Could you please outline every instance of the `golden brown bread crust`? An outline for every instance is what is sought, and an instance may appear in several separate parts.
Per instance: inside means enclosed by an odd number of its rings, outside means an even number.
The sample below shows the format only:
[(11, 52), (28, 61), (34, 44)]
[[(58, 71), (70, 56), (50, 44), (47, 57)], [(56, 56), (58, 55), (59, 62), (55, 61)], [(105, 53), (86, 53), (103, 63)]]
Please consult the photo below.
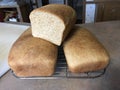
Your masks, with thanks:
[[(67, 25), (70, 20), (70, 23), (73, 17), (74, 18), (76, 19), (76, 13), (73, 8), (67, 5), (57, 4), (49, 4), (44, 6), (43, 6), (39, 8), (33, 10), (30, 14), (32, 14), (32, 13), (40, 11), (41, 12), (47, 12), (53, 14), (62, 19), (65, 24)], [(72, 17), (72, 18), (71, 18), (71, 17)]]
[[(71, 7), (66, 5), (58, 4), (51, 4), (44, 6), (40, 8), (35, 9), (31, 12), (29, 18), (30, 16), (30, 19), (32, 27), (32, 32), (34, 37), (39, 37), (51, 42), (52, 43), (56, 44), (56, 45), (60, 46), (62, 42), (66, 37), (74, 25), (76, 21), (76, 14), (75, 10)], [(57, 43), (55, 40), (51, 39), (52, 37), (47, 38), (40, 35), (38, 35), (34, 34), (36, 30), (35, 30), (34, 26), (36, 25), (33, 25), (36, 17), (37, 18), (39, 17), (34, 14), (37, 12), (41, 13), (43, 12), (47, 12), (46, 14), (50, 13), (52, 15), (59, 18), (63, 23), (65, 27), (63, 31), (61, 36), (60, 37), (61, 37), (60, 41), (58, 38)], [(53, 34), (53, 35), (56, 34), (55, 36), (57, 37), (58, 36), (60, 35), (58, 34), (59, 33), (61, 33), (61, 32), (59, 29), (57, 34), (56, 32), (55, 34), (55, 32), (54, 31), (57, 31), (57, 29), (55, 30), (51, 30), (53, 31)], [(51, 26), (51, 22), (52, 23), (51, 21), (50, 25), (45, 25), (47, 28), (47, 26)], [(56, 27), (61, 27), (60, 24), (61, 23), (58, 23), (59, 26)], [(49, 33), (47, 33), (47, 30), (46, 32), (48, 35), (46, 36), (49, 36)], [(40, 19), (44, 19), (46, 18), (42, 18)], [(57, 26), (52, 26), (55, 27)], [(39, 31), (38, 33), (40, 33)]]
[(28, 76), (49, 76), (53, 74), (54, 73), (55, 63), (56, 65), (57, 53), (57, 46), (54, 45), (49, 42), (46, 41), (41, 39), (32, 37), (31, 30), (30, 28), (24, 32), (13, 45), (11, 49), (9, 54), (8, 61), (10, 68), (14, 71), (17, 76), (25, 77)]
[(64, 51), (68, 66), (70, 71), (73, 72), (77, 73), (82, 72), (96, 71), (97, 70), (103, 69), (108, 65), (109, 61), (109, 57), (108, 53), (105, 49), (103, 45), (99, 42), (93, 34), (87, 30), (83, 28), (77, 27), (75, 27), (70, 34), (70, 35), (66, 40), (64, 43)]

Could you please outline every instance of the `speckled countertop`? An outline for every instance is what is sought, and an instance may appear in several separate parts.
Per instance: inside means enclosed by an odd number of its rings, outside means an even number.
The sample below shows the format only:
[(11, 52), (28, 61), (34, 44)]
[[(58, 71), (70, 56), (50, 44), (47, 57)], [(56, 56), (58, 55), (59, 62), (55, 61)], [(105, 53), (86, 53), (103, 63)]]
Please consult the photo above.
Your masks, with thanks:
[(106, 48), (108, 51), (110, 55), (110, 60), (111, 60), (106, 72), (104, 75), (98, 78), (90, 79), (55, 79), (33, 80), (24, 80), (18, 79), (13, 76), (9, 70), (1, 79), (0, 77), (0, 90), (120, 90), (120, 21), (112, 21), (110, 22), (104, 22), (92, 24), (85, 24), (79, 25), (86, 28), (91, 31)]

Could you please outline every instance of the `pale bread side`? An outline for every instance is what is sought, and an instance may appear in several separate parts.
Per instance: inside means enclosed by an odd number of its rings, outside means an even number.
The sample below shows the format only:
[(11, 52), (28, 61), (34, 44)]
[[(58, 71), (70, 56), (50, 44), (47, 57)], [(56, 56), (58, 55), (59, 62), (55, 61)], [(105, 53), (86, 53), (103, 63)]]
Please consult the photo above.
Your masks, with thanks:
[(50, 42), (59, 46), (60, 46), (62, 42), (65, 38), (74, 25), (76, 21), (76, 13), (70, 6), (59, 4), (51, 4), (44, 6), (40, 8), (38, 8), (32, 11), (30, 15), (30, 19), (32, 28), (32, 34), (34, 37), (38, 37), (46, 40)]

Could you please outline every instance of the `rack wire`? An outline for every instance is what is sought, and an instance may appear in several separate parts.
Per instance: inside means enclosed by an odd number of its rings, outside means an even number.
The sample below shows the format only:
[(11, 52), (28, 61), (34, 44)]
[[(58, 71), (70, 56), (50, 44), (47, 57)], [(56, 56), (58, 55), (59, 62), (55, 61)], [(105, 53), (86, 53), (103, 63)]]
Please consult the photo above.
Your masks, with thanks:
[(45, 77), (41, 76), (39, 76), (35, 77), (37, 76), (27, 77), (20, 77), (16, 76), (14, 72), (11, 70), (12, 74), (17, 78), (22, 79), (52, 79), (67, 78), (96, 78), (101, 76), (105, 73), (106, 69), (101, 70), (92, 72), (78, 73), (71, 73), (68, 68), (67, 65), (64, 54), (62, 47), (59, 47), (58, 52), (58, 57), (56, 66), (54, 75), (50, 76), (43, 76)]

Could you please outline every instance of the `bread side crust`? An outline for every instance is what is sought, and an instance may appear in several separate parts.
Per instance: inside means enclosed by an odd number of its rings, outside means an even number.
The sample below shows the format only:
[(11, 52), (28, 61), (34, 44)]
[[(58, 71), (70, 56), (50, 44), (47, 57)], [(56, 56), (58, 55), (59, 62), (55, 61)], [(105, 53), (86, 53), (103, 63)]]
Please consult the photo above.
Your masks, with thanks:
[(102, 69), (103, 69), (108, 66), (109, 60), (109, 55), (105, 48), (104, 47), (91, 32), (83, 28), (79, 27), (75, 27), (68, 38), (64, 43), (64, 51), (66, 58), (68, 66), (71, 72), (80, 73), (78, 72), (83, 72), (96, 71)]
[(50, 76), (54, 73), (54, 69), (56, 64), (57, 56), (57, 46), (46, 41), (45, 40), (32, 37), (31, 30), (32, 29), (29, 29), (25, 31), (18, 39), (13, 45), (9, 53), (8, 61), (10, 68), (14, 71), (16, 75), (21, 77), (36, 76)]

